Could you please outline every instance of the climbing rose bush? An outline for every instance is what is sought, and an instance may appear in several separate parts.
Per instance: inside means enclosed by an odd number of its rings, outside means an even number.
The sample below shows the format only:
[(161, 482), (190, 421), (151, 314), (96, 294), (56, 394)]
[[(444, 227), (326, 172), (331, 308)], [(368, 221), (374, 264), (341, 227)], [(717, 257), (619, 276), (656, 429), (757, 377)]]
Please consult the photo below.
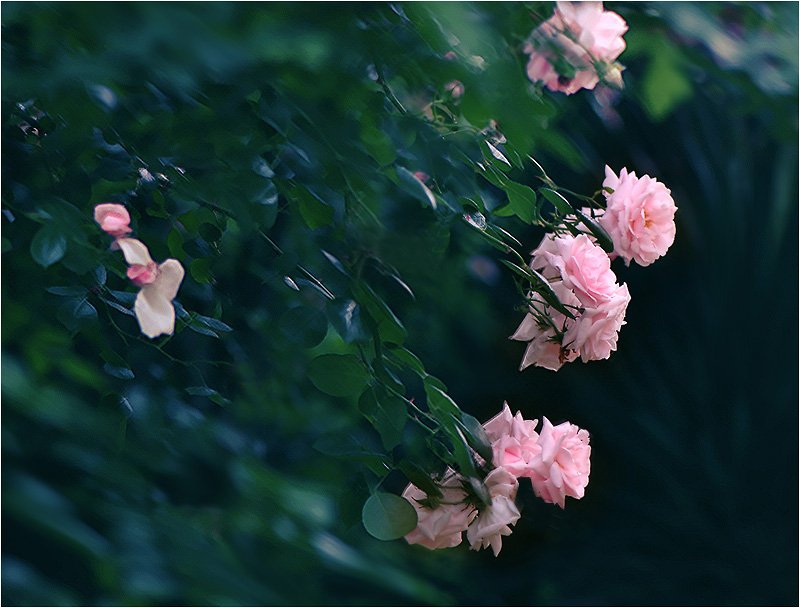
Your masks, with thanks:
[(530, 58), (526, 72), (533, 82), (543, 82), (547, 88), (570, 95), (583, 88), (592, 90), (602, 78), (621, 87), (621, 66), (614, 63), (626, 46), (622, 36), (628, 29), (624, 20), (615, 13), (603, 10), (602, 2), (574, 2), (558, 1), (554, 15), (532, 32), (523, 50)]
[(624, 259), (628, 266), (632, 259), (642, 266), (646, 266), (665, 254), (674, 241), (676, 230), (674, 218), (677, 209), (669, 189), (656, 179), (645, 174), (639, 179), (634, 172), (629, 173), (624, 167), (618, 176), (606, 165), (603, 188), (610, 188), (613, 192), (605, 191), (607, 206), (599, 220), (600, 225), (604, 228), (612, 239), (614, 244), (614, 253)]

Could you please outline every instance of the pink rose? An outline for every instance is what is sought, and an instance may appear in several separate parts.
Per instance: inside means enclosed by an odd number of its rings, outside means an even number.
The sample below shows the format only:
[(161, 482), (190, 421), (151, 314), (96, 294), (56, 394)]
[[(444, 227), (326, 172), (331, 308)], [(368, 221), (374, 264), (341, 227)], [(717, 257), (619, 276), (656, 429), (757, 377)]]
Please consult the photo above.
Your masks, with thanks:
[(604, 250), (593, 242), (587, 235), (581, 234), (576, 237), (569, 235), (558, 236), (553, 241), (557, 253), (546, 253), (552, 266), (558, 269), (565, 286), (574, 291), (582, 306), (597, 306), (609, 299), (617, 288), (616, 277), (610, 268), (610, 259)]
[(174, 259), (169, 259), (158, 265), (152, 259), (146, 246), (136, 239), (118, 238), (113, 246), (122, 250), (124, 256), (129, 265), (128, 275), (141, 289), (135, 301), (134, 311), (142, 332), (150, 338), (154, 338), (162, 334), (170, 334), (174, 333), (175, 312), (172, 302), (176, 295), (185, 273), (181, 263)]
[(607, 359), (616, 348), (618, 333), (624, 323), (624, 319), (630, 296), (626, 285), (616, 286), (613, 296), (595, 308), (586, 308), (564, 335), (564, 344), (573, 351), (579, 352), (583, 361)]
[[(558, 1), (553, 16), (533, 31), (523, 50), (531, 57), (526, 71), (533, 82), (542, 81), (551, 90), (572, 94), (583, 88), (593, 89), (599, 81), (598, 69), (603, 73), (614, 74), (613, 80), (617, 80), (620, 66), (614, 63), (626, 46), (622, 36), (627, 30), (626, 22), (615, 13), (603, 10), (602, 2), (570, 2)], [(560, 62), (567, 62), (574, 70), (574, 74), (570, 76), (559, 74), (555, 67)]]
[(503, 410), (497, 415), (483, 425), (491, 442), (493, 451), (493, 464), (497, 467), (502, 467), (516, 477), (524, 475), (532, 459), (541, 452), (541, 446), (537, 443), (538, 435), (535, 430), (538, 420), (525, 420), (520, 412), (512, 416), (508, 404), (504, 403)]
[(512, 531), (510, 526), (515, 524), (520, 517), (520, 513), (514, 502), (518, 487), (518, 480), (513, 474), (501, 467), (497, 467), (484, 479), (492, 500), (491, 505), (487, 506), (469, 526), (467, 530), (467, 537), (471, 549), (476, 550), (491, 546), (495, 555), (498, 555), (502, 547), (502, 536), (510, 535)]
[(625, 260), (627, 265), (634, 259), (640, 266), (647, 266), (665, 253), (674, 241), (676, 229), (674, 219), (676, 208), (669, 189), (655, 179), (645, 175), (640, 178), (623, 167), (618, 178), (608, 166), (605, 166), (606, 177), (602, 186), (613, 189), (613, 193), (606, 192), (607, 208), (599, 220), (600, 225), (608, 232), (614, 244), (614, 251)]
[(123, 205), (110, 203), (104, 203), (96, 206), (94, 210), (94, 219), (100, 226), (102, 230), (117, 238), (122, 237), (131, 232), (129, 225), (130, 221), (130, 217), (128, 211)]
[(441, 487), (443, 495), (440, 504), (433, 509), (422, 506), (419, 501), (424, 501), (427, 497), (425, 493), (413, 484), (409, 484), (401, 495), (412, 504), (417, 512), (418, 520), (417, 527), (404, 537), (409, 544), (419, 544), (431, 550), (456, 546), (461, 543), (463, 533), (477, 514), (477, 510), (470, 504), (466, 503), (466, 494), (456, 483), (457, 477), (455, 472), (451, 471), (445, 478)]
[(542, 448), (541, 454), (534, 460), (529, 474), (535, 493), (548, 503), (557, 503), (563, 510), (565, 503), (565, 497), (570, 496), (579, 499), (583, 497), (590, 473), (590, 449), (588, 432), (567, 422), (554, 426), (544, 416), (542, 429), (539, 434), (539, 443)]

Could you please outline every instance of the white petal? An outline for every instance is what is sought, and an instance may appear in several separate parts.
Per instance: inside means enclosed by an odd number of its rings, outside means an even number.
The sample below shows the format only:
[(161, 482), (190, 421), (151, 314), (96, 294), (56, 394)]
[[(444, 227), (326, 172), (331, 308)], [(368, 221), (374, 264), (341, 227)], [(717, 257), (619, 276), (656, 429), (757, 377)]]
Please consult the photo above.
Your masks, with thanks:
[(172, 334), (174, 330), (175, 312), (172, 301), (176, 294), (184, 276), (184, 270), (182, 266), (177, 260), (169, 259), (160, 265), (158, 278), (154, 283), (146, 286), (139, 293), (135, 303), (134, 310), (142, 332), (150, 338), (154, 338), (162, 334)]
[(125, 238), (120, 238), (115, 241), (115, 245), (122, 250), (124, 256), (128, 265), (147, 265), (153, 262), (153, 261), (146, 246), (137, 239)]

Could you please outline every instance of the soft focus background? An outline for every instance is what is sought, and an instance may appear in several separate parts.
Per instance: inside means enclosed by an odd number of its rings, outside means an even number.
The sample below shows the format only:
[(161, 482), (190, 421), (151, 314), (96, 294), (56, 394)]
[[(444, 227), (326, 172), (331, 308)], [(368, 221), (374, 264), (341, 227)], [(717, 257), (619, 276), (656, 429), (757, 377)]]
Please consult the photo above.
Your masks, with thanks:
[[(549, 3), (201, 3), (2, 3), (2, 602), (6, 605), (797, 605), (798, 596), (798, 3), (606, 3), (627, 21), (625, 90), (534, 95), (525, 76), (522, 40), (553, 8)], [(317, 354), (346, 352), (351, 346), (336, 299), (329, 304), (315, 280), (339, 297), (349, 287), (322, 251), (359, 272), (396, 315), (408, 347), (462, 408), (483, 422), (507, 402), (528, 417), (570, 421), (592, 432), (592, 474), (585, 498), (560, 508), (540, 502), (524, 484), (518, 497), (524, 513), (499, 555), (459, 548), (434, 552), (399, 541), (381, 542), (365, 533), (359, 514), (374, 477), (362, 461), (333, 456), (329, 432), (368, 433), (354, 399), (328, 396), (308, 381), (309, 363)], [(617, 350), (609, 360), (517, 372), (525, 344), (506, 340), (521, 320), (520, 299), (502, 256), (461, 222), (445, 222), (398, 187), (394, 166), (428, 173), (437, 192), (458, 202), (479, 190), (488, 208), (494, 194), (458, 150), (470, 148), (469, 134), (447, 136), (430, 125), (423, 108), (434, 98), (481, 130), (493, 118), (512, 147), (534, 155), (558, 184), (589, 195), (601, 186), (605, 164), (655, 176), (669, 187), (678, 207), (676, 244), (651, 267), (612, 267), (633, 295)], [(156, 260), (177, 256), (189, 271), (178, 296), (182, 315), (174, 338), (148, 341), (123, 311), (132, 298), (121, 257), (90, 218), (95, 203), (123, 201)], [(515, 217), (491, 217), (531, 250), (543, 234)], [(449, 97), (444, 85), (457, 79), (465, 86), (462, 98)], [(399, 494), (407, 480), (394, 473), (383, 487)], [(425, 397), (411, 380), (401, 377), (411, 396)], [(533, 186), (536, 174), (528, 167), (517, 176)]]

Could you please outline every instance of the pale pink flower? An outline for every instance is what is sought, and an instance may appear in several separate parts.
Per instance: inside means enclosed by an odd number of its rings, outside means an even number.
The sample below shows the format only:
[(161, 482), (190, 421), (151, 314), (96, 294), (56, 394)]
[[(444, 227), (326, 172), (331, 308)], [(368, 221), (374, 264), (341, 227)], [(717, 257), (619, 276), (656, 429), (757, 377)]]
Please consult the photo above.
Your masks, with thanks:
[(548, 260), (551, 265), (559, 270), (563, 282), (566, 287), (573, 290), (582, 306), (597, 306), (609, 299), (617, 288), (616, 277), (610, 267), (611, 260), (604, 250), (593, 242), (586, 234), (581, 234), (576, 237), (569, 235), (558, 236), (552, 240), (556, 250), (555, 254), (547, 252)]
[(486, 478), (485, 483), (492, 500), (469, 526), (467, 530), (467, 537), (471, 549), (476, 550), (491, 546), (495, 555), (498, 555), (502, 547), (502, 536), (509, 536), (512, 531), (510, 526), (515, 524), (520, 517), (520, 513), (514, 501), (518, 488), (517, 477), (502, 467), (498, 467), (492, 470)]
[(574, 352), (579, 352), (583, 361), (607, 359), (616, 348), (618, 332), (625, 323), (624, 318), (631, 297), (625, 284), (616, 287), (613, 296), (595, 308), (585, 308), (582, 313), (566, 332), (564, 336), (564, 345)]
[[(620, 67), (615, 61), (626, 47), (622, 36), (628, 29), (624, 20), (615, 13), (603, 10), (602, 2), (574, 2), (558, 1), (553, 16), (534, 30), (524, 48), (524, 52), (531, 56), (526, 72), (533, 82), (541, 81), (552, 90), (572, 94), (582, 88), (593, 89), (601, 79), (597, 72), (611, 74), (611, 82), (621, 82), (619, 75)], [(572, 77), (559, 74), (553, 66), (565, 61), (576, 71)]]
[(525, 420), (519, 411), (513, 417), (507, 403), (505, 403), (501, 412), (483, 425), (491, 442), (493, 453), (493, 464), (497, 467), (501, 467), (518, 477), (524, 475), (532, 459), (541, 452), (541, 446), (537, 443), (538, 435), (535, 430), (538, 420)]
[(558, 504), (563, 509), (565, 505), (565, 497), (570, 496), (579, 499), (583, 497), (589, 479), (591, 450), (588, 432), (566, 421), (554, 427), (544, 416), (542, 429), (539, 434), (539, 442), (543, 451), (533, 462), (529, 476), (532, 482), (534, 492), (546, 502)]
[(415, 485), (409, 484), (401, 495), (413, 505), (417, 513), (418, 520), (417, 527), (404, 537), (409, 544), (419, 544), (431, 550), (456, 546), (462, 542), (462, 535), (476, 515), (477, 511), (474, 506), (466, 502), (466, 494), (457, 483), (457, 474), (453, 471), (449, 471), (441, 484), (442, 494), (441, 502), (433, 509), (423, 506), (419, 501), (425, 501), (427, 495)]
[(185, 273), (181, 263), (174, 259), (168, 259), (158, 266), (152, 259), (146, 246), (138, 240), (129, 238), (120, 238), (115, 241), (114, 247), (121, 249), (126, 260), (130, 266), (127, 274), (141, 289), (135, 301), (134, 310), (142, 332), (151, 339), (163, 334), (170, 334), (174, 333), (175, 311), (172, 302), (177, 293)]
[(94, 210), (94, 219), (100, 226), (102, 230), (117, 238), (123, 237), (131, 232), (130, 223), (130, 217), (126, 208), (122, 204), (104, 203), (96, 206)]
[(605, 192), (607, 208), (598, 221), (610, 236), (614, 244), (614, 252), (624, 259), (627, 265), (634, 259), (640, 266), (647, 266), (665, 253), (674, 241), (676, 229), (674, 218), (676, 207), (669, 189), (655, 179), (645, 175), (638, 179), (634, 172), (628, 173), (626, 167), (621, 170), (619, 177), (606, 165), (603, 187), (612, 189), (613, 193)]
[[(556, 330), (563, 331), (569, 324), (575, 322), (563, 314), (549, 307), (538, 293), (532, 292), (528, 294), (531, 302), (530, 311), (510, 339), (529, 342), (528, 346), (520, 366), (520, 370), (533, 365), (557, 371), (566, 362), (575, 360), (579, 354), (563, 348), (557, 337)], [(548, 280), (551, 287), (562, 304), (576, 311), (580, 303), (573, 290), (566, 286), (561, 279), (561, 271), (552, 263), (559, 258), (559, 249), (554, 239), (546, 235), (537, 249), (532, 252), (531, 268), (538, 271)]]

